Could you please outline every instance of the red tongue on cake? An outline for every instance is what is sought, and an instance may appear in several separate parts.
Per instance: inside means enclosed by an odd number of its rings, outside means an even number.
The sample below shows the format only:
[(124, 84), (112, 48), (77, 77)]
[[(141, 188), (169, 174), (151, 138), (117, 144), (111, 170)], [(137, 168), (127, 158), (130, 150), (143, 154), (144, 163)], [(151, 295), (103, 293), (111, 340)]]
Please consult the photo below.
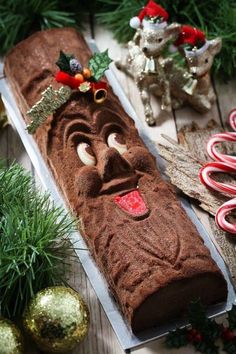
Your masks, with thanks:
[(134, 190), (134, 191), (129, 192), (121, 196), (116, 196), (114, 199), (115, 203), (122, 209), (133, 216), (142, 216), (148, 212), (148, 210), (142, 197), (138, 190)]

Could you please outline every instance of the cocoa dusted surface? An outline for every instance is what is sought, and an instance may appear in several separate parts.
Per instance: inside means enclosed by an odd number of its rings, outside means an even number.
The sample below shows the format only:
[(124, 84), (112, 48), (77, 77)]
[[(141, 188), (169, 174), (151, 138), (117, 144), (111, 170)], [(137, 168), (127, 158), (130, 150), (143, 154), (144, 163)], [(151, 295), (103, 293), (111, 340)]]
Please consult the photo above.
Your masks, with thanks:
[[(68, 102), (64, 105), (40, 127), (35, 136), (43, 156), (50, 167), (61, 190), (68, 204), (75, 214), (79, 216), (81, 223), (81, 232), (95, 260), (106, 279), (126, 318), (135, 332), (157, 325), (182, 314), (192, 299), (200, 297), (203, 303), (208, 304), (224, 301), (227, 295), (227, 285), (220, 271), (213, 260), (194, 226), (179, 203), (172, 186), (162, 180), (154, 158), (147, 149), (139, 136), (132, 120), (125, 112), (110, 88), (107, 100), (101, 105), (95, 104), (89, 94), (83, 95), (75, 91)], [(35, 34), (15, 47), (7, 56), (5, 62), (5, 73), (25, 118), (27, 109), (40, 99), (42, 91), (51, 83), (55, 89), (59, 87), (53, 78), (58, 68), (54, 65), (60, 51), (73, 53), (85, 67), (91, 54), (82, 37), (74, 29), (53, 29)], [(114, 201), (115, 197), (124, 195), (133, 190), (138, 190), (148, 210), (144, 216), (136, 217), (121, 209)], [(90, 146), (87, 152), (93, 151), (96, 161), (95, 166), (85, 166), (78, 156), (77, 147), (81, 142), (87, 142)], [(109, 147), (107, 143), (108, 135), (119, 132), (119, 142), (126, 145), (127, 151), (121, 155), (114, 147)]]

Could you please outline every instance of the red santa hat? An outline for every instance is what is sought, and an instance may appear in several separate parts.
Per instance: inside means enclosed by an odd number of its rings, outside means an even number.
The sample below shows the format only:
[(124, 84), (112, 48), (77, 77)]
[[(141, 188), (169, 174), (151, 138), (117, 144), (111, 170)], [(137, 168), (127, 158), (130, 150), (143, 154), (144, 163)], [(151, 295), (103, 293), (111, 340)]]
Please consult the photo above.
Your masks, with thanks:
[(152, 26), (156, 28), (165, 27), (167, 24), (167, 22), (169, 15), (164, 8), (157, 4), (152, 0), (150, 0), (147, 4), (140, 12), (138, 16), (131, 18), (130, 22), (130, 26), (135, 29), (139, 28), (141, 24), (145, 27), (148, 27), (150, 23), (148, 22), (150, 21), (145, 20), (145, 17), (150, 18), (156, 18), (154, 17), (160, 18), (160, 21), (156, 23), (151, 23)]
[(177, 39), (174, 44), (168, 49), (172, 52), (176, 51), (178, 47), (186, 44), (193, 48), (195, 47), (195, 49), (193, 50), (184, 49), (185, 51), (186, 56), (196, 56), (202, 54), (209, 46), (209, 41), (206, 40), (205, 33), (198, 29), (194, 27), (192, 27), (188, 25), (184, 25), (181, 27), (181, 31)]
[(204, 32), (194, 27), (192, 27), (188, 25), (184, 25), (181, 27), (181, 31), (175, 43), (176, 48), (177, 47), (181, 45), (188, 44), (193, 47), (197, 47), (198, 48), (202, 46), (205, 42), (206, 40)]

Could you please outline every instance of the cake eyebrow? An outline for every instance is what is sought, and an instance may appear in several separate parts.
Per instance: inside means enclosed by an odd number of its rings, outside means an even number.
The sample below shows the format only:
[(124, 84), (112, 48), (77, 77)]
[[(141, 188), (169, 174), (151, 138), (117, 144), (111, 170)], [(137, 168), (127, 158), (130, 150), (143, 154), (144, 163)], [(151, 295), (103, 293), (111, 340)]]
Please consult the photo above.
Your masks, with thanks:
[(68, 140), (68, 139), (72, 133), (77, 132), (75, 131), (86, 133), (91, 133), (91, 127), (86, 121), (86, 123), (82, 120), (77, 120), (72, 122), (68, 125), (67, 126), (65, 130), (64, 137), (65, 135), (66, 140)]
[(109, 110), (106, 111), (98, 112), (97, 111), (94, 115), (94, 122), (97, 127), (98, 132), (100, 132), (102, 130), (103, 126), (107, 124), (108, 123), (112, 123), (120, 125), (125, 128), (126, 126), (125, 122), (118, 116), (118, 114)]

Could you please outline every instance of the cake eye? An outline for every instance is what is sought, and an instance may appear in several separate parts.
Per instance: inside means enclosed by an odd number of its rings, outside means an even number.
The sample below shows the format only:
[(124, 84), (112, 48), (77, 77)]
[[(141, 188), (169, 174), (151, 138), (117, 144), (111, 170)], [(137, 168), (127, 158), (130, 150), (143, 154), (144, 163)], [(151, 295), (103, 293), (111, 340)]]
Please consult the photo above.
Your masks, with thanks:
[(93, 152), (91, 147), (88, 143), (84, 142), (82, 142), (77, 145), (77, 152), (80, 159), (84, 164), (90, 166), (94, 166), (96, 163), (96, 159)]
[(127, 151), (127, 147), (125, 143), (125, 141), (123, 135), (117, 132), (112, 132), (114, 133), (110, 133), (107, 139), (107, 143), (109, 147), (115, 148), (120, 154), (122, 154)]

